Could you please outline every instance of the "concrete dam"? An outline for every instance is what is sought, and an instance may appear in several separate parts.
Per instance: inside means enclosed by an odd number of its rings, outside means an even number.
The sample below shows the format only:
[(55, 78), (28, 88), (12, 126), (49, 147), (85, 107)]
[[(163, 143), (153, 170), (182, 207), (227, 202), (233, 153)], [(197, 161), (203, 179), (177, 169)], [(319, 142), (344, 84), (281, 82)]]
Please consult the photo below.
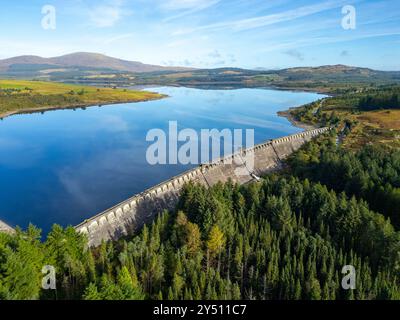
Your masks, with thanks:
[[(218, 159), (210, 164), (202, 165), (153, 187), (87, 220), (75, 227), (76, 231), (87, 234), (90, 247), (98, 246), (102, 241), (115, 240), (132, 233), (146, 223), (150, 222), (165, 209), (169, 210), (174, 209), (179, 198), (180, 191), (187, 182), (199, 183), (209, 187), (219, 182), (226, 182), (230, 179), (235, 183), (243, 184), (257, 180), (262, 175), (281, 168), (283, 160), (313, 138), (329, 130), (329, 128), (320, 128), (265, 142), (245, 150), (241, 150), (230, 156)], [(251, 154), (253, 164), (250, 169), (245, 158)]]
[(9, 233), (14, 233), (15, 230), (9, 226), (5, 223), (0, 220), (0, 232)]

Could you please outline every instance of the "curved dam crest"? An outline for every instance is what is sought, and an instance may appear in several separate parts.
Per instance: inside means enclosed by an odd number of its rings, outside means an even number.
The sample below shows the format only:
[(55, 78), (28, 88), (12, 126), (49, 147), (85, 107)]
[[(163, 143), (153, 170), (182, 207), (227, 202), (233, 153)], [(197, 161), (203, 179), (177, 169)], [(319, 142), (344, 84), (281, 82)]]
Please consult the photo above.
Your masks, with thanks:
[[(260, 144), (248, 149), (240, 151), (230, 156), (219, 159), (210, 164), (200, 166), (168, 180), (132, 197), (105, 211), (87, 220), (75, 227), (77, 231), (87, 235), (89, 246), (94, 247), (100, 245), (102, 241), (116, 240), (120, 238), (131, 234), (145, 224), (153, 221), (155, 217), (163, 211), (173, 209), (178, 202), (180, 191), (185, 184), (189, 182), (199, 183), (209, 188), (219, 182), (226, 182), (230, 179), (235, 183), (244, 184), (256, 180), (258, 176), (280, 169), (283, 163), (281, 162), (307, 142), (330, 129), (326, 127), (307, 131), (273, 140)], [(254, 170), (250, 172), (243, 159), (249, 151), (254, 154)], [(240, 176), (236, 175), (237, 170), (242, 170)]]

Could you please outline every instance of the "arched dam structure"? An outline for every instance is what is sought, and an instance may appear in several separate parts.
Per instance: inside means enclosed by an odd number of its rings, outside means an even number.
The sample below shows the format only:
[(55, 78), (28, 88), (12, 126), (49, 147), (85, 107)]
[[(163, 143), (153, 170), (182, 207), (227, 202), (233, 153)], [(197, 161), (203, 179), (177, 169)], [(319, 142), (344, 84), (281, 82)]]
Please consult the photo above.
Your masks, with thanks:
[[(145, 224), (150, 222), (165, 209), (173, 209), (177, 203), (180, 191), (185, 184), (190, 181), (210, 187), (218, 182), (226, 182), (230, 179), (235, 183), (244, 184), (256, 180), (262, 175), (281, 168), (283, 160), (313, 138), (329, 130), (329, 128), (320, 128), (269, 141), (238, 152), (228, 157), (219, 159), (210, 164), (200, 166), (153, 187), (87, 220), (75, 227), (77, 231), (87, 235), (91, 247), (98, 246), (102, 241), (115, 240), (130, 234)], [(253, 155), (253, 164), (250, 169), (246, 160), (248, 155)]]

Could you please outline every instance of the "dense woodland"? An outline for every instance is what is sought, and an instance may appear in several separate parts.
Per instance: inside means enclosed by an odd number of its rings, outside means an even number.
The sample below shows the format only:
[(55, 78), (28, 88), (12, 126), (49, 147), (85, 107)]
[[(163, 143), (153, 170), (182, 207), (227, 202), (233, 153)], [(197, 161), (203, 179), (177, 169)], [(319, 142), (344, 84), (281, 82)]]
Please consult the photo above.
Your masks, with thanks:
[(355, 152), (349, 152), (343, 148), (339, 148), (328, 139), (320, 140), (316, 143), (312, 142), (308, 144), (301, 150), (293, 155), (289, 161), (290, 167), (290, 173), (302, 179), (308, 179), (312, 181), (319, 182), (338, 192), (344, 192), (349, 195), (353, 195), (368, 202), (370, 208), (385, 215), (386, 217), (390, 218), (391, 222), (396, 229), (400, 231), (400, 150), (396, 149), (389, 149), (382, 146), (366, 146)]
[[(145, 226), (139, 234), (117, 242), (104, 244), (93, 250), (87, 250), (85, 236), (76, 234), (72, 228), (63, 229), (55, 225), (44, 243), (40, 241), (40, 231), (32, 226), (25, 232), (19, 230), (16, 235), (0, 234), (0, 299), (266, 299), (400, 299), (400, 246), (399, 221), (396, 217), (395, 205), (387, 205), (388, 194), (399, 187), (400, 153), (376, 149), (353, 154), (336, 147), (334, 137), (325, 137), (307, 145), (288, 162), (288, 170), (276, 175), (266, 176), (261, 182), (240, 186), (230, 183), (216, 185), (210, 189), (190, 184), (186, 186), (175, 211), (162, 213), (151, 225)], [(42, 269), (43, 265), (54, 265), (57, 271), (57, 290), (41, 290)], [(356, 269), (356, 290), (344, 290), (341, 286), (343, 265), (353, 265)], [(394, 227), (386, 216), (397, 222)]]
[(378, 90), (374, 90), (366, 94), (359, 99), (358, 106), (362, 111), (374, 110), (378, 108), (385, 109), (400, 109), (400, 87), (395, 87), (393, 88), (389, 88)]

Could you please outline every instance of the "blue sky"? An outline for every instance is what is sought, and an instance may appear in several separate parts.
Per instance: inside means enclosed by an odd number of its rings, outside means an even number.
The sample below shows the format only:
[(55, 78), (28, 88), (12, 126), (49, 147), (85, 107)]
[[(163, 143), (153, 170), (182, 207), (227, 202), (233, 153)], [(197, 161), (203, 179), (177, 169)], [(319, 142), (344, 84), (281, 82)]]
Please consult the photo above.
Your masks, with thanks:
[[(155, 64), (213, 68), (213, 67), (278, 68), (298, 66), (314, 66), (328, 64), (346, 64), (385, 70), (400, 70), (400, 0), (329, 0), (325, 1), (303, 0), (114, 0), (24, 0), (14, 1), (6, 0), (1, 2), (0, 23), (0, 58), (29, 54), (50, 57), (80, 51), (97, 52), (120, 58)], [(56, 10), (56, 30), (46, 30), (41, 27), (43, 5), (52, 5)], [(356, 11), (356, 28), (347, 30), (342, 27), (342, 7), (352, 5)]]

